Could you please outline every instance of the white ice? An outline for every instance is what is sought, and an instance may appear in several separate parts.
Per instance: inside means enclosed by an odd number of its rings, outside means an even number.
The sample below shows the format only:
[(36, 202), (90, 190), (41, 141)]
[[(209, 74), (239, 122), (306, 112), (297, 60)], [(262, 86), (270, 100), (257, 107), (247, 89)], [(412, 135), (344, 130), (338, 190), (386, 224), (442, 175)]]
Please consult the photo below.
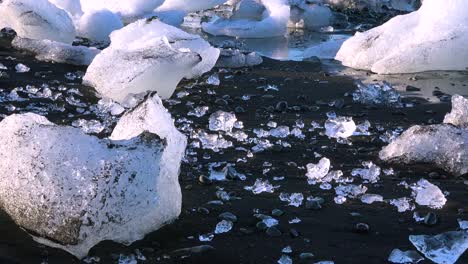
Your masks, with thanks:
[(468, 41), (468, 2), (464, 0), (449, 0), (445, 1), (435, 0), (425, 0), (419, 10), (409, 14), (395, 17), (383, 25), (362, 33), (358, 33), (344, 43), (337, 55), (336, 59), (340, 61), (345, 65), (353, 68), (369, 70), (376, 73), (383, 74), (410, 73), (437, 70), (466, 70), (468, 66), (468, 45), (465, 45)]
[(26, 38), (36, 39), (40, 40), (45, 39), (71, 44), (75, 38), (76, 32), (71, 18), (67, 12), (51, 3), (47, 0), (5, 0), (0, 5), (0, 28), (9, 27), (15, 30), (19, 36)]
[(448, 124), (452, 124), (459, 127), (463, 128), (468, 129), (468, 99), (463, 97), (464, 96), (457, 95), (453, 95), (451, 100), (452, 104), (452, 111), (446, 115), (444, 119), (444, 123)]
[(423, 206), (426, 206), (432, 209), (440, 209), (446, 204), (447, 200), (441, 190), (435, 185), (424, 179), (422, 179), (412, 186), (411, 187), (412, 191), (412, 195), (416, 203)]
[(77, 25), (77, 32), (78, 36), (86, 38), (93, 42), (106, 43), (110, 42), (109, 35), (114, 31), (122, 28), (123, 24), (119, 16), (106, 9), (100, 10), (93, 10), (86, 13), (78, 20)]
[(181, 212), (181, 194), (178, 178), (179, 171), (187, 140), (174, 126), (171, 116), (162, 105), (161, 100), (156, 96), (148, 99), (137, 108), (122, 117), (109, 139), (100, 139), (86, 134), (77, 128), (54, 125), (45, 118), (32, 113), (11, 115), (0, 122), (2, 133), (0, 137), (0, 155), (3, 161), (0, 165), (0, 173), (5, 176), (0, 179), (0, 203), (2, 207), (18, 225), (27, 230), (33, 231), (35, 240), (46, 245), (63, 249), (80, 258), (85, 257), (91, 247), (104, 240), (111, 240), (128, 245), (176, 218)]
[(130, 22), (135, 20), (147, 14), (152, 12), (164, 2), (164, 0), (124, 0), (126, 1), (118, 0), (80, 0), (82, 8), (85, 13), (98, 10), (107, 9), (115, 13), (120, 15), (124, 21)]

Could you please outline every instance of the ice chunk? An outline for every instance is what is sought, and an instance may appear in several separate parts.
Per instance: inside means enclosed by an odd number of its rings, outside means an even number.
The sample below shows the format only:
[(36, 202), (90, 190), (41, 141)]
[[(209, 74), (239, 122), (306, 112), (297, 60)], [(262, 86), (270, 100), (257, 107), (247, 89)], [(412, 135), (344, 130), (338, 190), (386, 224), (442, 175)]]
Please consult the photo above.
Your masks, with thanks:
[(379, 154), (380, 159), (385, 161), (409, 163), (430, 163), (457, 176), (468, 173), (468, 130), (457, 128), (451, 125), (441, 124), (443, 125), (415, 126), (411, 127), (400, 136), (394, 140), (387, 146), (382, 149)]
[(290, 257), (287, 255), (282, 255), (278, 261), (276, 262), (279, 264), (293, 264), (293, 262), (291, 258), (292, 257)]
[(119, 16), (106, 9), (101, 10), (91, 11), (84, 14), (79, 20), (77, 24), (77, 34), (81, 37), (87, 38), (93, 42), (102, 43), (106, 43), (110, 42), (109, 34), (114, 31), (122, 28), (123, 24)]
[(389, 8), (402, 11), (413, 11), (417, 9), (422, 1), (418, 0), (370, 0), (366, 1), (358, 0), (322, 0), (320, 1), (336, 8), (343, 9), (349, 9), (362, 10), (367, 9), (371, 10), (375, 12), (386, 12)]
[(313, 164), (311, 163), (307, 164), (307, 171), (306, 175), (310, 181), (311, 180), (319, 181), (327, 175), (330, 169), (331, 164), (329, 159), (327, 158), (322, 158), (317, 164)]
[(123, 116), (119, 122), (110, 139), (100, 139), (83, 133), (80, 129), (55, 125), (42, 116), (34, 114), (11, 115), (0, 122), (2, 133), (0, 137), (0, 155), (3, 161), (0, 165), (1, 174), (6, 176), (0, 179), (0, 203), (2, 207), (18, 225), (32, 232), (35, 240), (46, 245), (63, 249), (80, 258), (85, 257), (89, 249), (101, 241), (108, 240), (128, 244), (142, 238), (148, 233), (175, 219), (181, 212), (181, 193), (178, 181), (178, 174), (186, 143), (184, 136), (177, 131), (170, 116), (163, 107), (158, 97), (148, 99), (137, 108)]
[(289, 136), (290, 134), (290, 130), (288, 126), (280, 126), (275, 128), (274, 128), (269, 131), (269, 132), (272, 137), (281, 138), (285, 138)]
[(257, 179), (254, 184), (255, 185), (249, 186), (245, 186), (244, 189), (250, 191), (251, 191), (255, 194), (259, 194), (263, 192), (273, 193), (275, 188), (278, 188), (274, 186), (267, 180)]
[(417, 251), (412, 250), (406, 251), (402, 251), (399, 249), (394, 249), (391, 253), (388, 259), (388, 261), (392, 263), (405, 264), (409, 263), (414, 264), (424, 260), (425, 259), (416, 252)]
[(96, 120), (90, 120), (78, 119), (72, 123), (72, 126), (81, 128), (86, 134), (97, 134), (103, 131), (105, 127), (104, 126), (102, 123)]
[(185, 0), (165, 0), (163, 4), (156, 10), (158, 11), (177, 10), (181, 10), (187, 12), (193, 12), (200, 11), (212, 8), (218, 5), (224, 4), (228, 0), (205, 0), (201, 1)]
[(379, 178), (381, 171), (380, 167), (379, 167), (372, 162), (370, 161), (366, 161), (368, 162), (363, 162), (362, 165), (366, 168), (362, 169), (353, 169), (351, 173), (353, 177), (354, 176), (358, 176), (367, 181), (371, 183), (375, 183), (381, 178)]
[(83, 79), (84, 84), (95, 87), (98, 92), (119, 102), (124, 101), (127, 96), (156, 90), (162, 98), (169, 98), (175, 90), (177, 84), (183, 77), (190, 78), (200, 75), (213, 67), (218, 57), (219, 50), (211, 47), (209, 43), (197, 36), (186, 33), (181, 30), (153, 19), (148, 19), (135, 22), (111, 34), (111, 45), (95, 58), (93, 62), (89, 67)]
[(454, 264), (458, 259), (466, 250), (468, 247), (468, 231), (465, 230), (461, 231), (453, 231), (440, 234), (434, 236), (424, 235), (412, 235), (408, 237), (411, 242), (417, 249), (420, 252), (427, 258), (438, 264)]
[(396, 207), (397, 207), (398, 212), (402, 212), (411, 211), (415, 209), (415, 206), (411, 203), (411, 199), (410, 199), (406, 197), (401, 197), (403, 198), (393, 199), (388, 202)]
[(347, 138), (353, 135), (353, 134), (356, 130), (356, 125), (352, 118), (353, 117), (336, 117), (334, 118), (330, 118), (326, 121), (325, 126), (326, 131), (325, 133), (328, 137), (335, 138)]
[(466, 220), (458, 219), (458, 224), (459, 222), (460, 229), (465, 230), (467, 230), (468, 228), (468, 221)]
[(218, 19), (211, 22), (205, 23), (202, 24), (202, 30), (212, 35), (222, 35), (235, 37), (252, 38), (261, 38), (283, 36), (287, 33), (287, 26), (290, 15), (290, 7), (287, 2), (287, 0), (262, 0), (262, 4), (265, 6), (265, 10), (262, 15), (261, 20), (251, 19)]
[(326, 26), (328, 26), (332, 23), (333, 17), (332, 12), (328, 6), (321, 5), (317, 4), (307, 4), (300, 0), (300, 3), (291, 6), (291, 15), (289, 21), (288, 27), (293, 28), (299, 28), (313, 30), (317, 30)]
[(219, 57), (216, 63), (216, 67), (225, 68), (235, 68), (250, 67), (258, 65), (264, 62), (261, 56), (254, 52), (243, 52), (239, 50), (235, 49), (234, 50), (228, 49), (222, 49)]
[(66, 11), (57, 7), (47, 0), (5, 0), (0, 6), (0, 17), (4, 24), (0, 26), (1, 27), (9, 27), (15, 30), (19, 36), (27, 38), (36, 39), (40, 40), (45, 39), (71, 44), (75, 37), (76, 33), (72, 20)]
[(395, 17), (383, 25), (363, 33), (359, 33), (345, 42), (335, 58), (345, 65), (353, 68), (369, 70), (381, 74), (410, 73), (437, 70), (466, 70), (468, 66), (468, 49), (466, 44), (468, 40), (468, 15), (465, 11), (468, 7), (467, 2), (462, 0), (449, 0), (445, 1), (431, 0), (425, 0), (419, 10), (409, 14)]
[(82, 46), (73, 46), (69, 44), (48, 40), (39, 40), (17, 37), (12, 42), (12, 46), (16, 49), (29, 52), (35, 55), (36, 59), (43, 61), (51, 61), (59, 63), (63, 63), (77, 65), (89, 65), (100, 51), (99, 49)]
[(209, 129), (212, 131), (223, 131), (228, 132), (232, 131), (232, 130), (237, 119), (234, 113), (230, 113), (222, 111), (218, 111), (210, 115), (209, 122)]
[(362, 195), (367, 191), (367, 187), (366, 186), (350, 184), (348, 185), (340, 185), (335, 188), (335, 193), (339, 196), (352, 198), (356, 198)]
[(364, 194), (361, 198), (362, 203), (371, 204), (375, 202), (383, 202), (383, 197), (381, 195), (375, 194)]
[(372, 84), (366, 85), (359, 81), (357, 83), (357, 89), (353, 93), (353, 100), (362, 104), (371, 105), (383, 106), (394, 107), (402, 107), (401, 96), (389, 83), (385, 82), (381, 84), (376, 83)]
[(81, 4), (80, 0), (47, 0), (50, 2), (60, 8), (63, 9), (69, 13), (71, 17), (79, 17), (84, 14), (81, 8)]
[(441, 209), (445, 204), (447, 200), (441, 190), (435, 185), (424, 179), (420, 179), (415, 185), (411, 186), (412, 191), (413, 189), (412, 195), (414, 198), (416, 203), (420, 205), (427, 206), (433, 209)]
[(464, 98), (463, 96), (457, 95), (453, 95), (452, 98), (452, 111), (446, 115), (444, 119), (444, 123), (448, 124), (452, 124), (459, 127), (468, 129), (468, 99)]
[(30, 71), (30, 68), (24, 64), (20, 63), (18, 63), (15, 67), (16, 72), (21, 73), (25, 73)]
[(80, 0), (81, 2), (82, 10), (86, 13), (98, 10), (107, 9), (114, 13), (119, 14), (125, 21), (129, 22), (146, 14), (150, 13), (162, 4), (165, 0), (127, 0), (123, 1), (119, 0)]
[(215, 234), (227, 233), (228, 232), (232, 229), (233, 225), (233, 222), (226, 220), (221, 220), (216, 226), (215, 230)]
[(290, 194), (286, 193), (281, 193), (279, 197), (281, 201), (288, 202), (290, 206), (298, 207), (302, 205), (304, 197), (302, 193), (294, 193)]

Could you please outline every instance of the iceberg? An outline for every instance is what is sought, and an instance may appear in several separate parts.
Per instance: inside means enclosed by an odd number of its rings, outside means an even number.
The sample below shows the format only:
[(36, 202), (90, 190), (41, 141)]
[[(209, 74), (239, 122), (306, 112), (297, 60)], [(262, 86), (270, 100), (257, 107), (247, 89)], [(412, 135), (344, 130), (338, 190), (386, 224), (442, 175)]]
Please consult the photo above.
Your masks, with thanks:
[(127, 245), (142, 238), (147, 234), (174, 220), (181, 213), (181, 192), (178, 180), (180, 165), (186, 145), (186, 139), (175, 127), (171, 117), (158, 97), (155, 96), (146, 100), (135, 109), (124, 115), (117, 125), (109, 139), (100, 139), (94, 136), (87, 135), (78, 128), (55, 125), (44, 117), (31, 113), (10, 115), (0, 122), (1, 135), (0, 140), (0, 155), (3, 161), (0, 165), (0, 171), (3, 176), (0, 180), (0, 205), (19, 226), (30, 232), (34, 239), (43, 244), (65, 250), (79, 258), (85, 257), (91, 247), (105, 240), (112, 240)]
[(69, 44), (48, 40), (39, 40), (24, 38), (18, 36), (13, 39), (12, 44), (13, 48), (31, 53), (35, 56), (37, 60), (46, 61), (76, 65), (90, 65), (96, 55), (101, 52), (99, 49), (82, 46), (73, 46)]
[(86, 38), (94, 42), (105, 43), (109, 43), (110, 41), (109, 35), (114, 31), (122, 28), (123, 24), (119, 16), (106, 9), (101, 10), (86, 12), (78, 21), (77, 24), (77, 32), (78, 36)]
[(214, 21), (203, 23), (202, 26), (203, 31), (216, 36), (222, 35), (235, 37), (250, 38), (262, 38), (284, 36), (287, 32), (287, 27), (290, 15), (290, 7), (286, 0), (263, 0), (261, 1), (265, 8), (260, 19), (261, 20), (254, 19), (242, 18), (236, 19), (235, 17), (231, 19), (215, 19)]
[(59, 8), (47, 0), (5, 0), (0, 5), (0, 28), (8, 27), (14, 29), (20, 37), (40, 40), (44, 39), (71, 44), (75, 38), (76, 32), (72, 20), (66, 11)]
[(125, 22), (131, 22), (147, 14), (152, 12), (164, 2), (164, 0), (127, 0), (123, 1), (119, 0), (80, 0), (82, 8), (85, 14), (92, 11), (99, 11), (97, 10), (107, 9), (116, 14), (120, 15)]
[(425, 0), (419, 10), (406, 15), (397, 16), (381, 26), (372, 29), (363, 33), (359, 33), (345, 42), (337, 54), (336, 59), (346, 66), (358, 69), (368, 70), (380, 74), (412, 73), (437, 70), (456, 71), (462, 71), (468, 69), (468, 48), (466, 44), (468, 40), (468, 13), (464, 11), (468, 8), (468, 3), (463, 0), (449, 0), (445, 1), (433, 0)]
[(212, 69), (219, 57), (219, 50), (210, 46), (210, 44), (198, 36), (190, 34), (154, 19), (142, 19), (112, 33), (110, 46), (97, 56), (88, 68), (83, 80), (84, 84), (94, 87), (102, 95), (122, 103), (129, 95), (144, 93), (148, 91), (158, 91), (158, 95), (163, 98), (169, 98), (182, 78), (192, 78), (200, 75)]

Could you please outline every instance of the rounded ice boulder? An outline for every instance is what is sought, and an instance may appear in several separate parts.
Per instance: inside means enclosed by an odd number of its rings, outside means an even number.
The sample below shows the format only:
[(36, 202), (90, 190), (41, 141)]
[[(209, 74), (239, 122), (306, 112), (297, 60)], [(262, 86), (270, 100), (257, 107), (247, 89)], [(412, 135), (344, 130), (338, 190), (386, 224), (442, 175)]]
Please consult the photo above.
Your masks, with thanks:
[(75, 38), (76, 32), (72, 20), (67, 12), (51, 3), (47, 0), (5, 0), (0, 5), (0, 28), (9, 27), (15, 30), (20, 37), (40, 40), (44, 39), (71, 44)]
[(180, 164), (186, 145), (186, 139), (175, 127), (170, 115), (163, 106), (159, 97), (155, 96), (141, 103), (137, 108), (123, 116), (109, 139), (101, 139), (86, 134), (77, 128), (60, 126), (51, 123), (44, 117), (32, 113), (10, 115), (0, 122), (0, 156), (3, 161), (0, 164), (0, 206), (18, 225), (30, 232), (35, 240), (46, 245), (63, 249), (80, 258), (85, 257), (91, 247), (104, 240), (112, 240), (126, 245), (143, 238), (147, 234), (174, 220), (181, 212), (181, 194), (178, 178)]
[(468, 68), (468, 34), (468, 2), (464, 0), (449, 0), (445, 1), (433, 0), (425, 0), (419, 10), (408, 14), (395, 17), (383, 25), (362, 33), (358, 33), (353, 37), (347, 40), (336, 55), (336, 59), (340, 61), (346, 66), (359, 69), (370, 70), (375, 73), (383, 74), (411, 73), (438, 70), (452, 70), (463, 71)]

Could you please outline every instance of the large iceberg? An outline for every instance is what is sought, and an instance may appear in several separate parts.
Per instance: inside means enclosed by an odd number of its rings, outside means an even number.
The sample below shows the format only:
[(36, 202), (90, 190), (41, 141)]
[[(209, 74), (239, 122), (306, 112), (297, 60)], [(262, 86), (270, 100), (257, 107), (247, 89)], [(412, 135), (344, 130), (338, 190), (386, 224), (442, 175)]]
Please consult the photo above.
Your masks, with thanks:
[(176, 129), (170, 116), (162, 105), (161, 100), (156, 96), (148, 99), (131, 112), (124, 115), (117, 125), (110, 139), (100, 139), (94, 136), (87, 135), (78, 128), (59, 126), (51, 123), (44, 117), (32, 113), (10, 115), (0, 122), (0, 156), (3, 160), (0, 164), (0, 205), (18, 225), (30, 232), (35, 240), (46, 245), (63, 249), (80, 258), (85, 257), (91, 247), (104, 240), (111, 240), (125, 244), (130, 244), (178, 217), (181, 210), (181, 192), (178, 180), (178, 175), (187, 139)]
[(245, 18), (219, 19), (206, 23), (202, 23), (202, 29), (206, 32), (212, 35), (221, 35), (248, 38), (259, 38), (283, 36), (287, 33), (287, 27), (290, 16), (290, 7), (287, 0), (263, 0), (260, 2), (264, 5), (265, 9), (262, 13), (260, 20), (251, 18)]
[(210, 44), (198, 36), (190, 34), (154, 19), (141, 19), (111, 34), (111, 45), (98, 55), (88, 68), (83, 80), (84, 84), (95, 87), (98, 92), (103, 96), (122, 102), (131, 94), (139, 94), (148, 91), (157, 91), (162, 98), (169, 98), (182, 78), (192, 78), (200, 75), (212, 69), (216, 63), (219, 55), (219, 50), (210, 46)]
[(379, 156), (382, 160), (409, 163), (414, 163), (421, 162), (434, 164), (438, 167), (452, 173), (456, 176), (462, 175), (468, 173), (468, 133), (466, 115), (468, 100), (460, 98), (462, 96), (453, 95), (453, 107), (452, 112), (446, 115), (445, 124), (424, 126), (417, 125), (411, 127), (400, 136), (380, 151)]
[(445, 1), (433, 0), (425, 0), (419, 10), (409, 14), (395, 17), (383, 25), (363, 33), (359, 33), (345, 42), (335, 57), (345, 65), (353, 68), (369, 70), (376, 73), (382, 74), (410, 73), (437, 70), (466, 70), (468, 66), (468, 44), (468, 11), (468, 2), (464, 0), (449, 0)]
[(0, 28), (8, 27), (14, 29), (20, 37), (35, 39), (46, 39), (71, 44), (75, 38), (76, 32), (71, 18), (67, 12), (51, 3), (47, 0), (5, 0), (0, 5)]
[(95, 48), (90, 48), (83, 46), (73, 46), (69, 44), (48, 40), (39, 40), (24, 38), (18, 36), (13, 39), (11, 46), (16, 49), (32, 53), (38, 60), (45, 61), (50, 61), (75, 65), (82, 65), (87, 66), (92, 62), (96, 55), (100, 53), (100, 50)]

